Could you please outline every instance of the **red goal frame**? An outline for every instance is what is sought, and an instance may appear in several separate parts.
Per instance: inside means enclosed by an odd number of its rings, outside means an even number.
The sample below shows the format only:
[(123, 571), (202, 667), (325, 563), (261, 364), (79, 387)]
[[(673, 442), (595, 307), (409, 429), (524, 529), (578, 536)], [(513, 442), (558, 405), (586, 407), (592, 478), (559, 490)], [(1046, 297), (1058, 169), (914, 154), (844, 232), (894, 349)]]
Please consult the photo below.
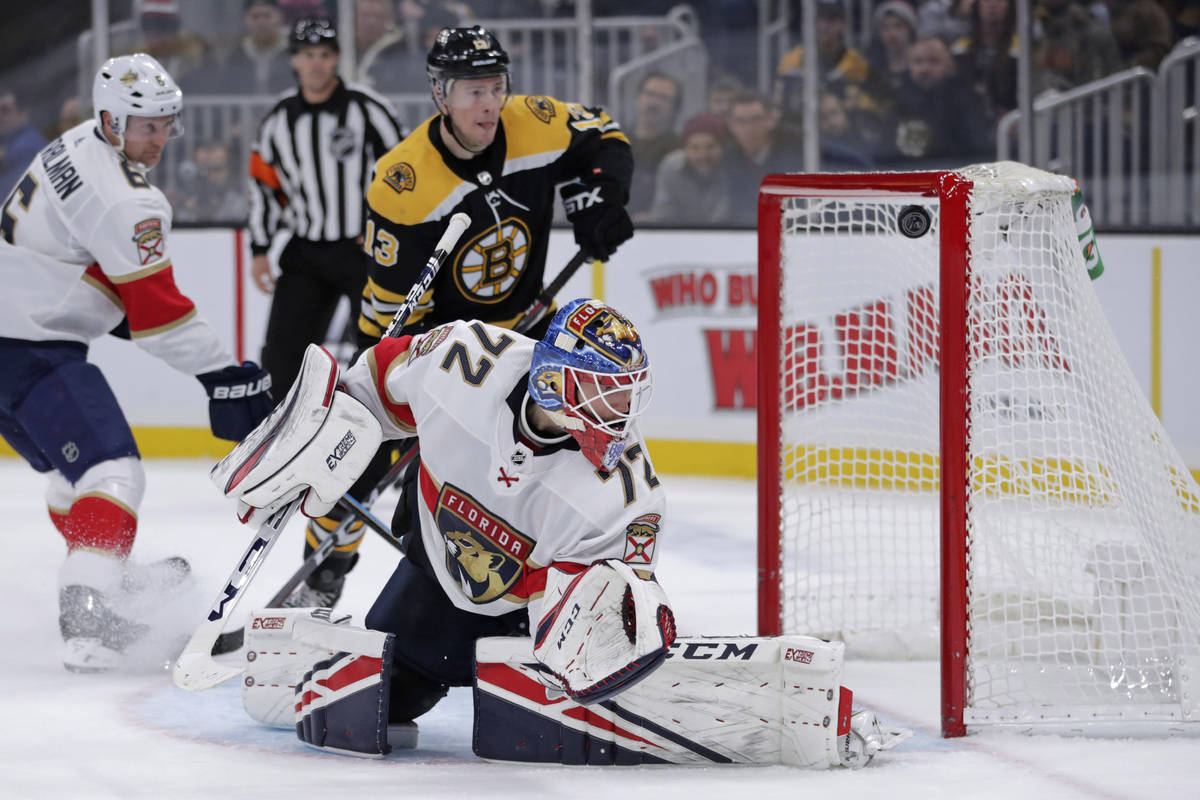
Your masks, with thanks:
[(922, 172), (914, 173), (784, 174), (768, 175), (761, 184), (758, 199), (758, 414), (757, 418), (758, 460), (758, 634), (782, 635), (780, 542), (781, 428), (781, 365), (784, 355), (781, 331), (782, 205), (785, 198), (803, 196), (884, 197), (892, 193), (938, 198), (939, 205), (939, 354), (941, 558), (941, 650), (942, 736), (965, 736), (967, 628), (967, 544), (966, 493), (968, 486), (967, 432), (970, 424), (966, 360), (967, 337), (966, 318), (971, 257), (969, 239), (971, 224), (969, 201), (973, 182), (954, 172)]

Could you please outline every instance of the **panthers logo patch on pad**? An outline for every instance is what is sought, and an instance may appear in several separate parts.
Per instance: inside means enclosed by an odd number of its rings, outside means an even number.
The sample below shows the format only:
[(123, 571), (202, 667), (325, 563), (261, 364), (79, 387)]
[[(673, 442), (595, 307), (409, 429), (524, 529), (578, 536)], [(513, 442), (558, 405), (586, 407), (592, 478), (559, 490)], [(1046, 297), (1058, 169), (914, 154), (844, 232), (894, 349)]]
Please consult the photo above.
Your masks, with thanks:
[(415, 190), (415, 171), (411, 165), (405, 162), (400, 162), (389, 167), (383, 179), (385, 183), (398, 193)]
[(162, 221), (157, 218), (149, 218), (136, 223), (132, 240), (136, 243), (139, 262), (144, 266), (162, 258), (164, 253), (164, 241), (162, 229)]

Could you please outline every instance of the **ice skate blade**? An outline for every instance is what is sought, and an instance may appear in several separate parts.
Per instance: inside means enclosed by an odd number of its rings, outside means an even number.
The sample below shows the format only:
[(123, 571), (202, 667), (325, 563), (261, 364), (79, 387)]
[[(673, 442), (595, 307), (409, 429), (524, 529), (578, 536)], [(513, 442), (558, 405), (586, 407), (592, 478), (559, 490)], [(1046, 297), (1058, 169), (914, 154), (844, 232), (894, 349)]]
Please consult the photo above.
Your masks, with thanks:
[(389, 723), (387, 727), (387, 741), (394, 749), (416, 749), (418, 742), (418, 725), (414, 722), (402, 722), (398, 723)]
[(103, 646), (100, 637), (74, 637), (64, 642), (63, 664), (65, 669), (73, 673), (82, 674), (109, 672), (119, 668), (123, 657), (121, 653)]

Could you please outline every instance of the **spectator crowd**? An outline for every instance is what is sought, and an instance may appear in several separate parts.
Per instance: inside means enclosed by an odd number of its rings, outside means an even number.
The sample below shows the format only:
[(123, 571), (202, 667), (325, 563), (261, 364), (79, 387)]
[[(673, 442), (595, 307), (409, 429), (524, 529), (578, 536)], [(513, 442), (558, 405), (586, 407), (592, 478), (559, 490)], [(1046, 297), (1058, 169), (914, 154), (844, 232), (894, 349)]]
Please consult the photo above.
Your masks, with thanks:
[[(864, 20), (860, 2), (818, 0), (816, 25), (821, 169), (827, 171), (941, 168), (994, 158), (998, 120), (1017, 105), (1018, 38), (1015, 0), (876, 0)], [(752, 225), (756, 187), (767, 173), (802, 169), (805, 69), (801, 33), (801, 0), (789, 0), (790, 48), (782, 53), (769, 86), (760, 85), (757, 74), (758, 4), (741, 0), (691, 0), (708, 59), (707, 102), (684, 109), (685, 87), (694, 77), (654, 66), (641, 75), (631, 107), (615, 115), (632, 142), (636, 168), (628, 209), (636, 222), (669, 225)], [(240, 13), (240, 34), (204, 38), (184, 24), (184, 3), (174, 0), (134, 0), (135, 38), (124, 50), (150, 52), (177, 78), (186, 96), (231, 94), (273, 96), (296, 87), (286, 43), (288, 25), (301, 16), (323, 14), (336, 19), (337, 0), (222, 0)], [(1198, 4), (1173, 0), (1033, 0), (1032, 53), (1033, 91), (1066, 90), (1133, 66), (1154, 69), (1176, 42), (1200, 29)], [(439, 29), (480, 19), (572, 16), (572, 0), (355, 0), (352, 30), (356, 68), (344, 78), (386, 95), (428, 92), (423, 59)], [(246, 214), (246, 172), (236, 140), (245, 130), (205, 131), (186, 145), (187, 159), (165, 185), (180, 221), (242, 223)], [(73, 96), (62, 103), (54, 123), (38, 127), (29, 120), (30, 100), (14, 88), (0, 86), (0, 192), (7, 194), (34, 153), (52, 137), (89, 113)], [(667, 0), (593, 0), (596, 16), (662, 16), (676, 4)], [(549, 89), (517, 84), (515, 92), (534, 95)]]

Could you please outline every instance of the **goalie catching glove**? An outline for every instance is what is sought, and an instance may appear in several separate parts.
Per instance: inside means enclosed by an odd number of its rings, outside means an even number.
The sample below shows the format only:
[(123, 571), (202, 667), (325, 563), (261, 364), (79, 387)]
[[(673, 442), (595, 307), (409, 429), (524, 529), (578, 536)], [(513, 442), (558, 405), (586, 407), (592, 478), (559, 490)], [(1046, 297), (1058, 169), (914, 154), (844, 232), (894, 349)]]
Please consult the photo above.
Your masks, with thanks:
[(337, 388), (339, 368), (335, 359), (319, 345), (309, 345), (297, 380), (282, 403), (229, 454), (213, 468), (210, 478), (225, 495), (239, 499), (238, 516), (242, 522), (257, 525), (298, 496), (304, 497), (300, 510), (310, 518), (325, 517), (365, 470), (382, 442), (382, 431), (379, 422), (365, 405)]
[(555, 567), (550, 567), (541, 615), (534, 639), (534, 657), (555, 680), (545, 679), (563, 690), (572, 700), (585, 704), (601, 701), (641, 681), (661, 664), (675, 636), (675, 622), (664, 591), (654, 579), (641, 579), (632, 568), (618, 559), (598, 562), (577, 575)]

